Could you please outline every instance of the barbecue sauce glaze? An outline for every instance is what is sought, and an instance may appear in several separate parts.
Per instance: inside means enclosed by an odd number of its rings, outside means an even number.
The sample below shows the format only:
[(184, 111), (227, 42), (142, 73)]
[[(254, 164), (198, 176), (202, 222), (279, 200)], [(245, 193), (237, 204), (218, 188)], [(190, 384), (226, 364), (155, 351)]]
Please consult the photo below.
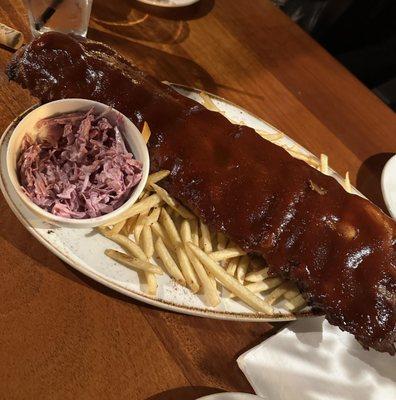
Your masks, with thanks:
[(192, 210), (215, 230), (223, 232), (245, 250), (263, 256), (273, 272), (296, 282), (312, 305), (324, 311), (328, 321), (353, 334), (365, 346), (394, 354), (396, 286), (395, 237), (395, 223), (367, 200), (347, 193), (333, 178), (326, 176), (291, 156), (283, 149), (261, 138), (251, 128), (232, 124), (220, 114), (209, 111), (197, 103), (178, 94), (169, 87), (144, 73), (107, 46), (81, 38), (72, 37), (57, 33), (46, 33), (17, 52), (8, 66), (9, 77), (29, 89), (32, 94), (45, 102), (63, 98), (80, 97), (99, 101), (114, 107), (127, 116), (140, 128), (146, 120), (152, 132), (149, 144), (151, 170), (170, 169), (171, 175), (162, 184), (171, 194)]

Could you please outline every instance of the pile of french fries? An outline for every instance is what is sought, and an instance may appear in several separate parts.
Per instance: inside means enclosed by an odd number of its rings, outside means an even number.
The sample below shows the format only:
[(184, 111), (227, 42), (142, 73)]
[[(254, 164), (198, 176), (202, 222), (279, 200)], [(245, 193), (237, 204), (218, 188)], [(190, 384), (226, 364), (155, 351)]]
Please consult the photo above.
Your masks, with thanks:
[(157, 292), (157, 276), (166, 273), (178, 283), (188, 288), (194, 293), (202, 292), (206, 305), (213, 307), (217, 306), (223, 298), (238, 298), (256, 311), (270, 315), (274, 314), (273, 305), (283, 300), (286, 309), (294, 311), (305, 306), (305, 301), (295, 286), (288, 282), (268, 275), (268, 269), (264, 262), (260, 265), (221, 233), (212, 233), (206, 224), (196, 218), (192, 213), (171, 197), (167, 191), (160, 187), (157, 183), (168, 176), (169, 171), (159, 171), (149, 176), (145, 189), (139, 199), (119, 220), (113, 221), (112, 225), (96, 228), (100, 233), (123, 248), (125, 252), (109, 249), (104, 252), (107, 256), (127, 267), (144, 273), (147, 285), (147, 293), (154, 297)]
[[(281, 303), (289, 311), (294, 312), (307, 306), (305, 300), (295, 285), (278, 277), (269, 276), (268, 268), (263, 261), (259, 264), (241, 249), (220, 233), (211, 232), (206, 224), (195, 217), (192, 213), (170, 196), (168, 192), (157, 184), (169, 175), (169, 171), (162, 170), (149, 176), (145, 188), (138, 201), (121, 217), (110, 225), (97, 228), (100, 233), (123, 248), (125, 252), (109, 249), (104, 254), (127, 267), (144, 273), (147, 285), (147, 293), (152, 296), (156, 296), (158, 286), (157, 277), (165, 272), (179, 284), (188, 288), (194, 293), (202, 292), (207, 306), (215, 307), (221, 302), (221, 298), (238, 298), (254, 310), (270, 316), (274, 314), (274, 304)], [(315, 157), (302, 153), (297, 146), (289, 147), (282, 146), (279, 142), (285, 135), (280, 132), (273, 133), (257, 131), (260, 136), (283, 147), (294, 157), (304, 161), (325, 174), (329, 174), (328, 157), (322, 153), (319, 160)], [(204, 106), (213, 111), (221, 112), (206, 93), (201, 93)], [(142, 135), (147, 143), (151, 134), (148, 124), (144, 123)], [(344, 183), (345, 190), (352, 192), (348, 171)]]

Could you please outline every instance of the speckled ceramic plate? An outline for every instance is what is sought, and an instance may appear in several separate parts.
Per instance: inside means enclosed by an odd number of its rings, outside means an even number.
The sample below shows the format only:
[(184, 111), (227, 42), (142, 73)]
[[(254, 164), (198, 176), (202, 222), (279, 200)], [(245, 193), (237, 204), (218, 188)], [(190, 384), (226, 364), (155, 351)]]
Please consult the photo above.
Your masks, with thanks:
[[(113, 248), (117, 247), (114, 243), (91, 230), (81, 229), (56, 228), (38, 220), (26, 206), (22, 203), (12, 186), (7, 174), (5, 158), (6, 151), (10, 136), (15, 126), (30, 110), (15, 119), (5, 131), (0, 142), (0, 186), (6, 200), (13, 211), (29, 232), (61, 259), (89, 277), (117, 291), (133, 298), (149, 304), (173, 311), (207, 317), (232, 320), (253, 321), (288, 321), (296, 318), (312, 316), (312, 312), (307, 308), (294, 315), (286, 311), (280, 303), (274, 314), (270, 315), (255, 312), (237, 300), (229, 299), (223, 299), (220, 305), (214, 308), (206, 307), (201, 296), (192, 294), (189, 290), (179, 285), (166, 276), (158, 277), (159, 288), (157, 297), (153, 298), (143, 292), (138, 273), (115, 262), (104, 255), (104, 250), (109, 247)], [(263, 121), (237, 106), (218, 97), (210, 95), (213, 102), (228, 117), (235, 121), (241, 121), (255, 129), (277, 134), (277, 130)], [(199, 95), (200, 91), (177, 85), (172, 86), (182, 94), (202, 103), (202, 99)], [(287, 137), (283, 137), (283, 144), (290, 146), (294, 145), (308, 155), (312, 154)], [(336, 178), (342, 178), (333, 173)]]

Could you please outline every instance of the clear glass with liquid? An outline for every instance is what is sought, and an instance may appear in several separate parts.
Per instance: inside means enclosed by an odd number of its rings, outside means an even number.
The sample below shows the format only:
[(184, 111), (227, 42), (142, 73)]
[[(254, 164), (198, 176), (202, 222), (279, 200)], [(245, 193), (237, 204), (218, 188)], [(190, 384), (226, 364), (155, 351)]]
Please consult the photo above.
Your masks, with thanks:
[(88, 26), (91, 10), (92, 0), (24, 0), (27, 6), (31, 29), (33, 36), (37, 36), (45, 32), (52, 31), (56, 31), (64, 33), (72, 33), (83, 36), (87, 35)]

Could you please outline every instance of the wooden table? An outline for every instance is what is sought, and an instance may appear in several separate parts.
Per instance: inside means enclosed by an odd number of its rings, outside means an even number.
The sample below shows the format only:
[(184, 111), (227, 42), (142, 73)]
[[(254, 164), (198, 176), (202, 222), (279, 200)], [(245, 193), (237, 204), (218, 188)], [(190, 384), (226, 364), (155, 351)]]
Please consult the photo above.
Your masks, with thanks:
[[(73, 270), (53, 255), (27, 233), (2, 199), (0, 206), (0, 356), (0, 399), (116, 399), (187, 400), (218, 391), (252, 391), (249, 385), (234, 361), (238, 355), (272, 334), (270, 324), (223, 322), (175, 314), (143, 305), (109, 290)], [(203, 0), (188, 9), (166, 11), (144, 7), (130, 0), (113, 1), (95, 0), (88, 37), (107, 43), (159, 78), (205, 89), (224, 97), (255, 113), (288, 134), (316, 154), (327, 152), (332, 166), (341, 173), (349, 170), (358, 188), (380, 205), (379, 174), (384, 161), (396, 147), (396, 116), (308, 36), (266, 0)], [(3, 71), (11, 52), (0, 48), (0, 132), (17, 115), (36, 101), (14, 83), (9, 83)], [(0, 21), (21, 30), (29, 37), (26, 14), (20, 0), (0, 0)]]

